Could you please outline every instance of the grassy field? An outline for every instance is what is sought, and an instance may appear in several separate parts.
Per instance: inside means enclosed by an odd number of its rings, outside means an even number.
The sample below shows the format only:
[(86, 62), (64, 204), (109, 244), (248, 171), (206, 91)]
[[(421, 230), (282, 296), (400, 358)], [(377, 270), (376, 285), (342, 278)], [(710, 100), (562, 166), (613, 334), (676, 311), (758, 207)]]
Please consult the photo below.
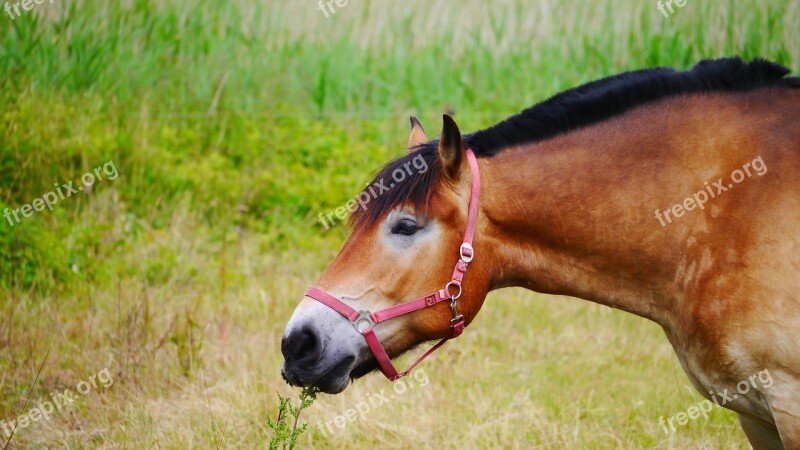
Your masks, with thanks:
[[(280, 336), (295, 304), (347, 237), (347, 227), (322, 228), (316, 217), (345, 203), (381, 164), (404, 151), (409, 113), (417, 114), (430, 131), (438, 129), (442, 111), (454, 111), (463, 130), (482, 128), (568, 87), (620, 71), (662, 65), (685, 68), (704, 57), (763, 56), (800, 70), (800, 0), (750, 0), (706, 2), (691, 0), (666, 19), (651, 0), (539, 1), (432, 1), (374, 2), (351, 0), (326, 18), (315, 1), (69, 1), (37, 4), (17, 18), (0, 15), (0, 212), (29, 203), (109, 162), (119, 172), (56, 204), (13, 225), (5, 217), (0, 227), (0, 421), (0, 449), (8, 440), (2, 424), (27, 414), (40, 400), (76, 387), (107, 368), (113, 382), (97, 385), (52, 414), (17, 430), (7, 448), (264, 448), (271, 434), (266, 419), (275, 415), (278, 394), (297, 396), (280, 378)], [(582, 301), (507, 290), (493, 293), (470, 330), (422, 366), (414, 386), (399, 394), (379, 375), (369, 375), (338, 396), (321, 396), (302, 417), (310, 426), (299, 442), (301, 448), (749, 448), (733, 414), (719, 409), (668, 434), (658, 421), (684, 411), (702, 399), (690, 386), (659, 327), (647, 321)], [(324, 426), (355, 405), (379, 395), (395, 396), (342, 428)]]

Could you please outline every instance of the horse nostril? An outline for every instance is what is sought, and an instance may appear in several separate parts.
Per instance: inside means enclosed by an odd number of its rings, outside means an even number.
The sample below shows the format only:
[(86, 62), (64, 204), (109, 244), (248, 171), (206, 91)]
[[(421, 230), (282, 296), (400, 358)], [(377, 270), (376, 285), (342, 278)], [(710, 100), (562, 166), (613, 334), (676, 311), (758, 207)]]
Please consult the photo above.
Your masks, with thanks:
[(283, 337), (281, 344), (281, 349), (284, 357), (287, 362), (315, 361), (320, 356), (322, 348), (320, 340), (315, 332), (310, 327), (305, 327), (297, 331), (291, 333), (287, 336)]

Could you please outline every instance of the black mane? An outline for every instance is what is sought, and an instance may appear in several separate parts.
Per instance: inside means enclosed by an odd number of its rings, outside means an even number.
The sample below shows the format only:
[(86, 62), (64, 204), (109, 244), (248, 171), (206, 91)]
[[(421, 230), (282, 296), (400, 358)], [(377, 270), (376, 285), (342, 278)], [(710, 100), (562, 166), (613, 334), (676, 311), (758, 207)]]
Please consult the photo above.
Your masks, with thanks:
[(762, 59), (755, 59), (747, 64), (739, 57), (701, 61), (688, 71), (679, 71), (669, 68), (656, 68), (633, 71), (602, 79), (563, 92), (491, 127), (464, 137), (477, 155), (490, 156), (507, 147), (539, 141), (619, 115), (638, 106), (661, 99), (685, 94), (722, 91), (745, 91), (768, 86), (800, 86), (800, 78), (784, 78), (790, 71), (781, 65)]
[[(465, 141), (477, 156), (490, 157), (508, 147), (540, 141), (620, 115), (638, 106), (665, 98), (694, 93), (746, 91), (764, 87), (800, 87), (800, 77), (785, 77), (790, 71), (781, 65), (759, 58), (747, 63), (738, 57), (701, 61), (690, 70), (680, 71), (669, 68), (657, 68), (632, 71), (594, 81), (558, 94), (489, 128), (464, 136)], [(390, 180), (394, 170), (400, 168), (414, 157), (421, 156), (430, 168), (427, 172), (414, 174), (370, 202), (365, 209), (359, 208), (351, 217), (351, 222), (356, 226), (373, 223), (399, 204), (409, 202), (419, 209), (424, 209), (430, 200), (440, 170), (437, 150), (438, 140), (420, 146), (413, 152), (387, 164), (375, 177), (370, 185), (381, 180)]]

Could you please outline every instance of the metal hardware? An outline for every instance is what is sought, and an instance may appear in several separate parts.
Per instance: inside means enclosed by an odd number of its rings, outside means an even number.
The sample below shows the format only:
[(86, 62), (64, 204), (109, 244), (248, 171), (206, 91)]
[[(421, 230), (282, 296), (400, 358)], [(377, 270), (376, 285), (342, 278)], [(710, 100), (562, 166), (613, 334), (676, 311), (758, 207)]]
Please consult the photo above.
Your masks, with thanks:
[[(473, 248), (471, 244), (467, 242), (463, 242), (460, 247), (459, 252), (461, 260), (467, 263), (471, 262), (474, 258), (475, 253)], [(465, 255), (465, 249), (469, 251), (470, 255)]]
[[(368, 329), (373, 327), (375, 324), (371, 317), (371, 313), (368, 311), (361, 310), (363, 311), (359, 311), (359, 315), (356, 319), (351, 322), (358, 333), (362, 333)], [(364, 325), (367, 325), (362, 328), (360, 328)]]
[[(449, 295), (451, 300), (456, 300), (461, 297), (462, 292), (462, 288), (460, 284), (457, 284), (451, 281), (452, 282), (448, 282), (444, 289), (447, 295)], [(456, 294), (452, 294), (450, 290), (450, 286), (454, 286), (458, 288), (458, 290)]]

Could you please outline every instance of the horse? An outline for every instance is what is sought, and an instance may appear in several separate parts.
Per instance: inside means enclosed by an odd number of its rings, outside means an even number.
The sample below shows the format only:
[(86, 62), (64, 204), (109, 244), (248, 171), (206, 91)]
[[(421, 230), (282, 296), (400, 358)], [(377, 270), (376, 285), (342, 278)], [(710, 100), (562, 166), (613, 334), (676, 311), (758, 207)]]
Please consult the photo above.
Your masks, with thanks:
[[(719, 403), (718, 393), (726, 393), (723, 406), (737, 413), (741, 426), (754, 449), (800, 448), (800, 175), (800, 79), (783, 66), (760, 58), (747, 62), (738, 57), (701, 61), (688, 70), (658, 68), (622, 73), (564, 91), (493, 126), (464, 136), (453, 119), (445, 114), (439, 139), (429, 139), (419, 121), (412, 117), (408, 152), (380, 170), (369, 187), (381, 186), (380, 193), (359, 205), (350, 217), (352, 232), (341, 250), (297, 306), (282, 335), (283, 378), (293, 386), (312, 386), (331, 395), (343, 391), (351, 381), (379, 368), (392, 381), (408, 373), (395, 370), (390, 359), (423, 342), (442, 339), (431, 351), (462, 332), (478, 313), (489, 290), (512, 287), (584, 299), (641, 316), (661, 325), (691, 383), (702, 395)], [(770, 386), (756, 385), (741, 396), (741, 383), (769, 373)]]

